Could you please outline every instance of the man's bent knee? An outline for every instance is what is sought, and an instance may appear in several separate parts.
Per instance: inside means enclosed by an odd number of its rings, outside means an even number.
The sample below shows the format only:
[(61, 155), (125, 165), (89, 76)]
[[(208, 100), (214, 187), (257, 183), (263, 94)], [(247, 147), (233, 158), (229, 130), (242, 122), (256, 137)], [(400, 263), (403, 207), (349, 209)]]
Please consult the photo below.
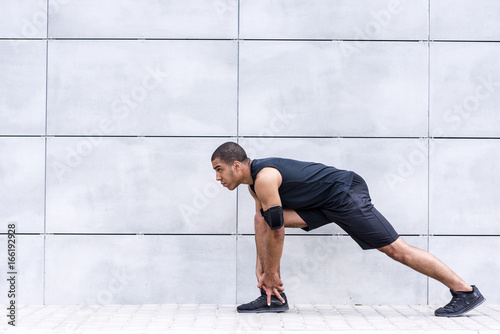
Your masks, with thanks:
[(400, 262), (403, 262), (405, 257), (405, 249), (407, 244), (399, 237), (397, 240), (390, 244), (386, 246), (377, 249), (380, 251), (384, 253), (393, 259)]
[(284, 217), (284, 219), (285, 227), (290, 228), (307, 228), (308, 224), (296, 213), (296, 211), (289, 209), (284, 209), (283, 213)]
[(257, 212), (254, 217), (254, 225), (256, 229), (258, 228), (262, 228), (264, 224), (266, 227), (267, 225), (267, 224), (264, 218), (260, 212)]

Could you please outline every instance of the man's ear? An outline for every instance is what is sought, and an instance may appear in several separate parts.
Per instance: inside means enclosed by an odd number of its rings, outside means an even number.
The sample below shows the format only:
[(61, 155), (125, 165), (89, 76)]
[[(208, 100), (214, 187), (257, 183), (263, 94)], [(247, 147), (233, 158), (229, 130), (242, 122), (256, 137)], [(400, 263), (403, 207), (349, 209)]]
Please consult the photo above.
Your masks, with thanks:
[(241, 169), (241, 162), (237, 161), (234, 161), (233, 163), (233, 167), (236, 171), (240, 171)]

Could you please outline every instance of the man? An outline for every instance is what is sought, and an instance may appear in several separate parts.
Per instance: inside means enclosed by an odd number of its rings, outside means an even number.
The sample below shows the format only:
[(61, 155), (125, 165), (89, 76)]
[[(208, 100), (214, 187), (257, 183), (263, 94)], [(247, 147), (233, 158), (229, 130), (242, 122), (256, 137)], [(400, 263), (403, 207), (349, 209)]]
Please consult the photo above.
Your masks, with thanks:
[(409, 245), (399, 236), (391, 225), (372, 205), (365, 181), (355, 173), (316, 163), (298, 161), (289, 159), (273, 158), (250, 160), (241, 146), (233, 142), (227, 142), (218, 147), (212, 155), (212, 165), (216, 173), (216, 179), (226, 188), (233, 190), (241, 184), (248, 184), (250, 193), (255, 200), (256, 210), (254, 222), (257, 253), (256, 274), (261, 294), (255, 301), (238, 306), (238, 312), (279, 312), (288, 310), (288, 304), (284, 290), (284, 284), (280, 277), (280, 263), (284, 240), (284, 227), (301, 228), (308, 231), (332, 222), (336, 223), (350, 235), (364, 250), (377, 249), (393, 259), (406, 265), (417, 271), (441, 282), (449, 288), (452, 294), (451, 302), (435, 311), (435, 316), (459, 316), (473, 309), (485, 300), (477, 288), (468, 284), (434, 256), (427, 252)]

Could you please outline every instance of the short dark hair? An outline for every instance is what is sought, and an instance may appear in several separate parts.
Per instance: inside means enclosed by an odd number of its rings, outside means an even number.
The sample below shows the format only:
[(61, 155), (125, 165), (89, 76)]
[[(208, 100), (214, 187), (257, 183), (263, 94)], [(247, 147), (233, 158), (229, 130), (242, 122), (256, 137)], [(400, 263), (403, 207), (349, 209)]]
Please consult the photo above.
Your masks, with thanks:
[(211, 161), (213, 161), (218, 158), (223, 162), (229, 165), (231, 165), (234, 161), (245, 162), (249, 159), (246, 154), (245, 150), (238, 144), (234, 142), (226, 142), (218, 147), (214, 152), (212, 156)]

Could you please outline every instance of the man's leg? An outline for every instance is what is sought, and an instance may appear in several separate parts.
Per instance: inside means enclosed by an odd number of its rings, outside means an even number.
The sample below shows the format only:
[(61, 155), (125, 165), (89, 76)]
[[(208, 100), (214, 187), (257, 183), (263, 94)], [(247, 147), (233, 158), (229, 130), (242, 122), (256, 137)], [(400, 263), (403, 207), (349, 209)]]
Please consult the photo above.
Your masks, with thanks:
[(255, 241), (256, 245), (256, 271), (257, 281), (259, 281), (264, 271), (264, 264), (263, 262), (265, 258), (266, 250), (266, 246), (265, 242), (267, 234), (267, 228), (266, 223), (260, 213), (256, 213), (254, 220)]
[[(266, 257), (265, 241), (267, 237), (267, 233), (269, 229), (267, 224), (261, 214), (257, 212), (254, 218), (255, 240), (257, 253), (256, 274), (258, 282), (263, 272), (264, 264), (263, 262)], [(283, 215), (286, 228), (303, 228), (308, 226), (300, 216), (293, 210), (287, 209), (283, 209)], [(280, 270), (278, 266), (278, 273), (280, 273)]]
[[(272, 232), (260, 212), (257, 212), (254, 218), (255, 241), (257, 254), (256, 259), (256, 273), (257, 281), (260, 282), (260, 279), (264, 272), (265, 260), (267, 258), (266, 253), (267, 252), (266, 245), (267, 233)], [(271, 306), (267, 306), (267, 293), (261, 288), (261, 296), (249, 303), (240, 305), (236, 308), (238, 312), (254, 313), (267, 312), (282, 312), (288, 310), (289, 308), (285, 294), (281, 291), (280, 296), (286, 301), (283, 304), (275, 295), (271, 299)], [(285, 209), (283, 213), (285, 223), (285, 227), (287, 221), (297, 223), (293, 214), (294, 214), (300, 219), (297, 214), (293, 211)], [(278, 264), (278, 274), (280, 277), (280, 268)]]
[(425, 251), (409, 245), (400, 237), (391, 244), (378, 249), (380, 251), (386, 254), (393, 259), (404, 264), (421, 273), (437, 280), (445, 285), (449, 288), (456, 291), (473, 291), (472, 287), (468, 284), (443, 263), (433, 255)]
[(394, 259), (406, 265), (419, 272), (439, 281), (451, 289), (452, 299), (448, 304), (443, 307), (439, 308), (435, 311), (435, 316), (452, 317), (459, 316), (473, 309), (483, 303), (486, 300), (475, 286), (470, 286), (449, 268), (434, 256), (427, 252), (409, 245), (400, 238), (399, 238), (391, 244), (378, 249)]
[[(383, 252), (395, 260), (402, 263), (419, 272), (441, 282), (449, 288), (456, 291), (473, 291), (472, 287), (462, 279), (448, 267), (433, 255), (423, 250), (419, 249), (407, 244), (400, 236), (398, 239), (391, 244), (377, 250)], [(285, 227), (303, 228), (308, 226), (302, 218), (293, 210), (284, 210)]]
[(293, 210), (289, 209), (284, 209), (283, 211), (285, 226), (287, 228), (307, 228), (308, 224)]

